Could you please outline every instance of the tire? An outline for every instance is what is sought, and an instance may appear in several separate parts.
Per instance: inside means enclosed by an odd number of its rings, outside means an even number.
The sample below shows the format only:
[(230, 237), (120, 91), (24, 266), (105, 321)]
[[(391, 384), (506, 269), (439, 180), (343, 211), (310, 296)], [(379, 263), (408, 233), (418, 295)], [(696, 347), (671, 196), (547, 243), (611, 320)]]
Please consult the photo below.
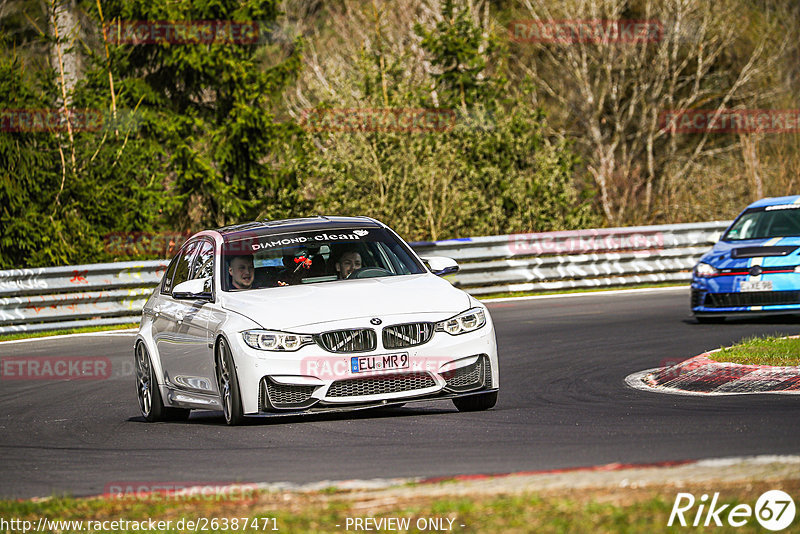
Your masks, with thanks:
[(236, 371), (230, 351), (224, 338), (218, 342), (217, 361), (217, 378), (221, 401), (226, 423), (231, 426), (242, 425), (245, 421), (241, 402), (241, 398)]
[(725, 322), (725, 317), (715, 316), (695, 316), (695, 319), (701, 324), (719, 324)]
[(498, 391), (493, 392), (456, 398), (454, 398), (453, 402), (458, 411), (463, 412), (482, 411), (487, 410), (495, 406), (498, 396)]
[(139, 342), (135, 349), (135, 361), (137, 393), (141, 414), (147, 422), (172, 421), (184, 421), (188, 419), (191, 409), (164, 407), (151, 359), (144, 343)]

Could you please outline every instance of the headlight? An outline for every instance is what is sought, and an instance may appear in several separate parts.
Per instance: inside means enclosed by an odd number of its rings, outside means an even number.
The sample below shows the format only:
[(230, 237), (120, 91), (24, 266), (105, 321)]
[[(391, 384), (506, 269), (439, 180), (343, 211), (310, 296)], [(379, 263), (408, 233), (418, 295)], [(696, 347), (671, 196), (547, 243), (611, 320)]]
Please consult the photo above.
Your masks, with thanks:
[(435, 330), (447, 333), (453, 335), (457, 335), (477, 330), (486, 325), (486, 317), (483, 308), (472, 308), (447, 320), (436, 323)]
[(249, 346), (255, 349), (271, 351), (295, 351), (305, 345), (315, 343), (311, 335), (296, 334), (283, 332), (262, 330), (250, 330), (242, 333), (245, 343)]
[(706, 263), (698, 263), (694, 270), (695, 275), (699, 277), (708, 277), (717, 275), (720, 272), (716, 268)]

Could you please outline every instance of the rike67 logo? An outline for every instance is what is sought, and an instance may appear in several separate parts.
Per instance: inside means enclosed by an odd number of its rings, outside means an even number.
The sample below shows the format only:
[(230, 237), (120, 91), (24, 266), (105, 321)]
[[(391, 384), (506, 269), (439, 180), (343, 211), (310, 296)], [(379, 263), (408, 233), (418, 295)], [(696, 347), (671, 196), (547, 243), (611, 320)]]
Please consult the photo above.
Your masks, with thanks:
[(678, 525), (683, 526), (704, 527), (729, 525), (733, 527), (740, 527), (746, 525), (755, 517), (756, 521), (764, 528), (773, 531), (780, 531), (790, 526), (795, 517), (796, 510), (794, 501), (788, 494), (780, 490), (771, 490), (762, 494), (757, 500), (754, 508), (747, 504), (719, 504), (719, 493), (715, 491), (709, 503), (709, 495), (703, 494), (698, 501), (692, 493), (678, 493), (668, 520), (668, 526)]

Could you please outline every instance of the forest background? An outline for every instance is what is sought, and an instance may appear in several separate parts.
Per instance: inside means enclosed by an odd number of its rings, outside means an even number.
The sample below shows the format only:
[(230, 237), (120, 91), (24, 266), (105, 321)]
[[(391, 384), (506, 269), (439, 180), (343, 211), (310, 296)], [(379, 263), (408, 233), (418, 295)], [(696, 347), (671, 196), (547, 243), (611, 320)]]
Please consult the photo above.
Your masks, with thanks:
[[(665, 114), (717, 110), (795, 110), (800, 109), (800, 5), (794, 0), (536, 0), (195, 0), (156, 2), (145, 0), (0, 0), (0, 269), (165, 257), (191, 232), (248, 221), (314, 215), (368, 215), (387, 223), (409, 241), (585, 228), (727, 220), (756, 198), (798, 193), (800, 132), (788, 122), (780, 131), (674, 131), (664, 126)], [(211, 40), (159, 35), (145, 43), (124, 38), (131, 25), (189, 27), (191, 21), (252, 30), (244, 37), (221, 33)], [(590, 26), (596, 30), (643, 22), (656, 32), (644, 39), (622, 35), (588, 38), (547, 38), (541, 28)]]

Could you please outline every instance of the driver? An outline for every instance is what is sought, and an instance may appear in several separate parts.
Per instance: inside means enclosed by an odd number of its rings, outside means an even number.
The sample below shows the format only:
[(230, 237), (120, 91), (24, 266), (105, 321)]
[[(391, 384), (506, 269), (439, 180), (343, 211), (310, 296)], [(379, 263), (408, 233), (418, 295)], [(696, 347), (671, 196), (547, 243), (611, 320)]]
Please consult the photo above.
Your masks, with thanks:
[(346, 279), (355, 271), (362, 268), (362, 260), (361, 256), (358, 252), (350, 250), (351, 251), (344, 251), (339, 257), (335, 264), (335, 268), (340, 279)]
[(253, 256), (243, 255), (239, 255), (232, 258), (229, 263), (228, 271), (231, 277), (232, 287), (236, 289), (251, 289), (253, 285), (255, 274), (253, 260)]

